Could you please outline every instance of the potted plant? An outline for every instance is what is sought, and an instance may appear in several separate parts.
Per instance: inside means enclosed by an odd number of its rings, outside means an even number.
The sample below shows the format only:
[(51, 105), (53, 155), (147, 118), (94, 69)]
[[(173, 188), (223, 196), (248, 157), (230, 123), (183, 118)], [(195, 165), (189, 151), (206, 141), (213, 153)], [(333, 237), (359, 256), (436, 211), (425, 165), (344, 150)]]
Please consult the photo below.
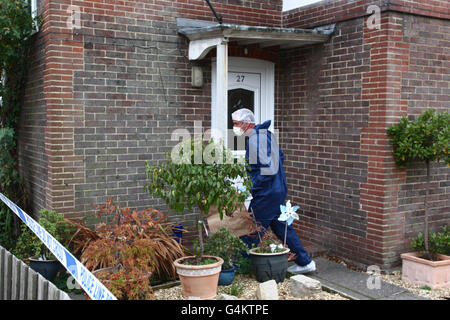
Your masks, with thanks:
[(172, 224), (165, 221), (167, 217), (161, 212), (152, 208), (139, 211), (123, 208), (113, 203), (113, 199), (109, 198), (103, 206), (96, 206), (98, 210), (96, 214), (100, 218), (102, 217), (108, 219), (111, 215), (113, 219), (113, 224), (101, 223), (96, 226), (97, 239), (92, 239), (87, 247), (83, 249), (81, 256), (81, 262), (98, 277), (117, 298), (123, 300), (148, 299), (152, 298), (152, 289), (150, 281), (152, 277), (156, 276), (160, 279), (170, 280), (176, 278), (176, 273), (171, 261), (184, 255), (184, 249), (172, 236)]
[[(17, 241), (14, 253), (17, 257), (29, 263), (30, 267), (50, 281), (54, 279), (61, 266), (59, 262), (41, 240), (24, 224), (21, 226), (21, 233)], [(73, 229), (66, 221), (63, 216), (52, 210), (43, 209), (40, 212), (38, 223), (58, 241), (68, 249), (70, 238), (73, 233)]]
[(431, 171), (430, 166), (432, 162), (438, 162), (443, 158), (448, 168), (450, 165), (450, 153), (448, 150), (450, 142), (450, 116), (448, 112), (438, 113), (431, 109), (427, 109), (414, 121), (408, 121), (407, 117), (402, 117), (399, 123), (389, 127), (387, 133), (391, 140), (390, 142), (393, 147), (395, 162), (397, 167), (402, 168), (408, 167), (415, 161), (421, 161), (425, 162), (426, 168), (426, 193), (424, 199), (425, 216), (424, 237), (424, 252), (411, 252), (402, 254), (401, 257), (403, 262), (402, 273), (402, 278), (407, 281), (435, 288), (443, 286), (450, 287), (450, 282), (444, 280), (450, 272), (450, 257), (437, 254), (433, 255), (429, 247), (429, 202)]
[(247, 251), (248, 249), (247, 245), (242, 240), (235, 236), (224, 227), (222, 227), (205, 241), (205, 253), (212, 256), (217, 256), (223, 259), (224, 262), (219, 277), (218, 285), (228, 285), (232, 283), (235, 275), (235, 271), (239, 266), (239, 261), (238, 259), (242, 253)]
[[(429, 232), (429, 248), (431, 256), (434, 257), (433, 260), (437, 260), (436, 258), (437, 254), (441, 254), (450, 256), (450, 228), (447, 224), (441, 228), (441, 232), (436, 233), (432, 231)], [(425, 252), (425, 247), (424, 234), (420, 232), (417, 237), (412, 240), (411, 245), (412, 249), (417, 252)]]
[(246, 171), (246, 165), (235, 159), (229, 150), (224, 147), (223, 143), (212, 140), (206, 142), (201, 139), (185, 139), (180, 144), (169, 156), (167, 161), (151, 165), (146, 161), (146, 170), (149, 180), (149, 185), (145, 187), (151, 195), (157, 196), (164, 200), (170, 208), (179, 213), (185, 213), (186, 209), (191, 213), (194, 206), (197, 210), (197, 227), (199, 246), (198, 255), (184, 257), (174, 261), (181, 282), (183, 295), (187, 297), (192, 296), (204, 299), (213, 299), (217, 294), (217, 285), (223, 259), (219, 257), (204, 255), (204, 247), (203, 236), (204, 220), (207, 216), (212, 206), (216, 206), (221, 218), (226, 214), (230, 214), (236, 209), (237, 205), (245, 200), (246, 194), (238, 193), (232, 180), (242, 177), (244, 186), (249, 189), (251, 184)]
[[(256, 279), (259, 282), (264, 282), (273, 279), (278, 283), (284, 281), (288, 265), (288, 255), (290, 251), (286, 244), (287, 227), (292, 223), (294, 219), (298, 220), (300, 216), (295, 212), (300, 208), (297, 206), (292, 207), (290, 201), (288, 200), (285, 205), (280, 205), (281, 215), (277, 220), (284, 221), (286, 226), (285, 231), (284, 243), (282, 243), (276, 239), (275, 235), (264, 228), (253, 219), (250, 230), (252, 234), (256, 233), (260, 240), (258, 246), (249, 250), (249, 254), (252, 262), (252, 269)], [(264, 233), (263, 237), (260, 233)]]

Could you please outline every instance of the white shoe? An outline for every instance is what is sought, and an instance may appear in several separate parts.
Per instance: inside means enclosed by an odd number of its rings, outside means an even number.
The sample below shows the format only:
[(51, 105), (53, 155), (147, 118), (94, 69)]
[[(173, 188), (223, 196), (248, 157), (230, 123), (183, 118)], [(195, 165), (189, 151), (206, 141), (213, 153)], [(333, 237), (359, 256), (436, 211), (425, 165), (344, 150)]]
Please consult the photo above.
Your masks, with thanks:
[(301, 274), (306, 273), (313, 272), (316, 270), (316, 266), (314, 261), (311, 261), (310, 263), (305, 266), (300, 266), (296, 264), (293, 265), (287, 269), (288, 272), (296, 274)]

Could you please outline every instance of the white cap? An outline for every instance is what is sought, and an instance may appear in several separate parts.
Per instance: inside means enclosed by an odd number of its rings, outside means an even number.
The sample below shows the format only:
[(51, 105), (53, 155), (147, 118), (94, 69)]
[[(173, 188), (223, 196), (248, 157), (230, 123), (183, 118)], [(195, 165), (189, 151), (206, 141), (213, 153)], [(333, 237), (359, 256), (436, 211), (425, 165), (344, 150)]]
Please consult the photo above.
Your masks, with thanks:
[(238, 110), (232, 113), (232, 120), (237, 121), (248, 123), (255, 123), (255, 117), (252, 111), (246, 108), (241, 108), (243, 109), (238, 109)]

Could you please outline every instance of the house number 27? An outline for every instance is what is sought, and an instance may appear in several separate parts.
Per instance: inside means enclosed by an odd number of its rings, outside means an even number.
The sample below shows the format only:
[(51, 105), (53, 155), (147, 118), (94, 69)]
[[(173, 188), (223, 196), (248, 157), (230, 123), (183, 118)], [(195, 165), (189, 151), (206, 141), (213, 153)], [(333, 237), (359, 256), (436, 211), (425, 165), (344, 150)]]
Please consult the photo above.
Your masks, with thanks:
[(246, 75), (237, 75), (236, 78), (236, 82), (244, 82), (245, 76)]

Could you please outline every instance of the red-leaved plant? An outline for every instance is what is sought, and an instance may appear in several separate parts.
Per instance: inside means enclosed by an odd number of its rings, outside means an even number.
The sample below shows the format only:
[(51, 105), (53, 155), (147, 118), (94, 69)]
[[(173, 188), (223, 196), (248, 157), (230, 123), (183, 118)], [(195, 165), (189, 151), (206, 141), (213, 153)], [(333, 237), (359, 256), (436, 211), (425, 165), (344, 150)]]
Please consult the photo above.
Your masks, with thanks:
[(113, 199), (109, 198), (105, 205), (96, 205), (98, 217), (107, 216), (113, 216), (113, 224), (100, 223), (96, 228), (98, 239), (91, 241), (87, 247), (82, 250), (81, 261), (89, 270), (93, 271), (96, 275), (118, 299), (151, 299), (152, 291), (149, 278), (161, 280), (171, 280), (176, 278), (176, 271), (172, 262), (185, 255), (185, 248), (172, 238), (172, 224), (166, 221), (166, 216), (161, 212), (151, 208), (140, 211), (123, 208), (113, 203)]

